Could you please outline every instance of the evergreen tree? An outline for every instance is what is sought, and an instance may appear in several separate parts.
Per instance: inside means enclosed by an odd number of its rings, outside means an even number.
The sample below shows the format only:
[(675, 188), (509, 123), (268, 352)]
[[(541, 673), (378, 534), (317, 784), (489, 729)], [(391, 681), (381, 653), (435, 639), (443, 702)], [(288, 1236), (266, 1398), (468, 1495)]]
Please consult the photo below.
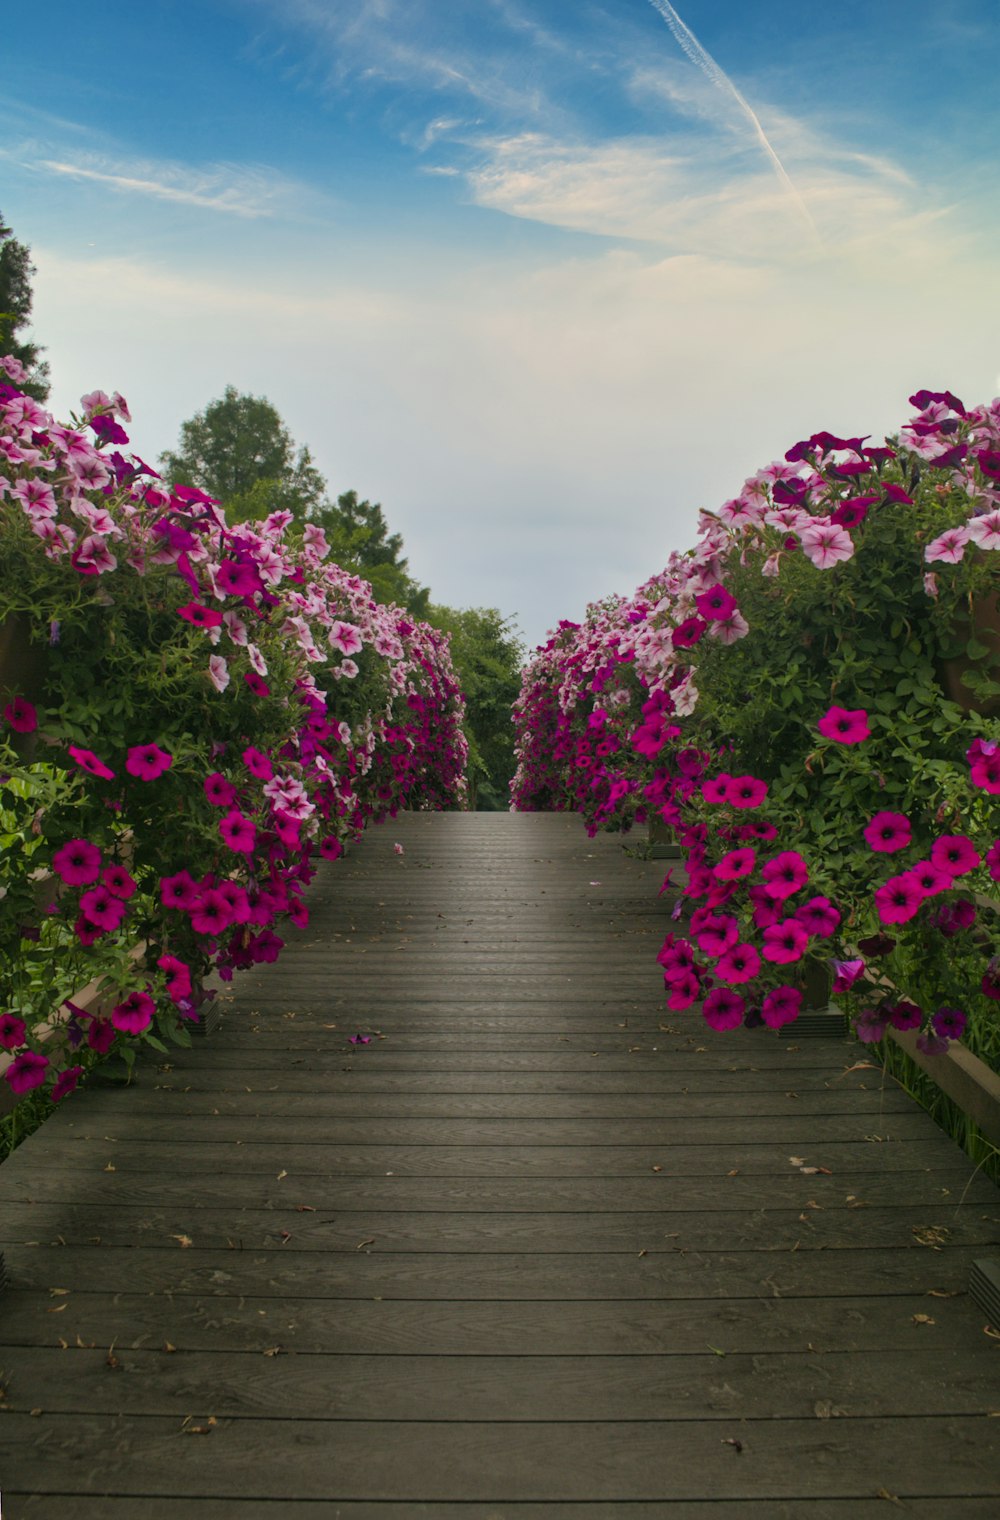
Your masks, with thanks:
[(37, 344), (20, 335), (23, 329), (29, 326), (32, 306), (31, 277), (37, 272), (30, 260), (30, 248), (16, 240), (0, 214), (0, 356), (10, 355), (19, 360), (26, 370), (28, 379), (18, 386), (39, 401), (46, 401), (49, 391), (49, 366), (40, 356), (43, 351)]
[(451, 656), (466, 703), (465, 733), (469, 744), (468, 780), (470, 805), (479, 811), (507, 810), (510, 801), (509, 786), (515, 767), (512, 707), (519, 693), (525, 650), (512, 618), (505, 617), (495, 608), (456, 609), (431, 605), (428, 618), (435, 627), (451, 633)]
[(356, 490), (349, 490), (338, 497), (336, 505), (327, 504), (311, 514), (311, 519), (323, 527), (335, 561), (371, 582), (376, 599), (381, 602), (395, 602), (419, 618), (427, 617), (431, 589), (418, 585), (409, 574), (407, 560), (402, 554), (403, 540), (399, 532), (390, 534), (382, 506), (359, 498)]

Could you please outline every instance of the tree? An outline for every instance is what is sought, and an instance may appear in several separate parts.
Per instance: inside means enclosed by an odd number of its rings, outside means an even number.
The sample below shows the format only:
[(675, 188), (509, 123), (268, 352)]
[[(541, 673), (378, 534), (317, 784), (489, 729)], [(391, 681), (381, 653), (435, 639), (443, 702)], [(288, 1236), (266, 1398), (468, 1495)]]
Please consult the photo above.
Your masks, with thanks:
[(0, 356), (11, 356), (19, 360), (27, 372), (28, 379), (18, 387), (39, 401), (46, 401), (49, 391), (49, 365), (39, 357), (43, 351), (37, 344), (17, 336), (30, 322), (32, 303), (31, 277), (37, 272), (30, 260), (30, 249), (15, 239), (11, 228), (7, 226), (0, 214)]
[(223, 503), (232, 520), (260, 520), (277, 510), (288, 510), (300, 522), (325, 507), (326, 482), (316, 468), (307, 447), (297, 450), (276, 408), (265, 398), (239, 392), (230, 384), (220, 398), (182, 424), (178, 452), (164, 451), (158, 460), (165, 474), (175, 482), (199, 488)]
[(419, 618), (427, 617), (431, 589), (419, 585), (409, 574), (407, 559), (402, 556), (403, 540), (399, 533), (390, 534), (381, 504), (359, 499), (355, 489), (339, 495), (335, 506), (328, 503), (311, 514), (311, 519), (322, 527), (331, 546), (333, 559), (371, 582), (376, 599), (380, 602), (395, 602)]
[(470, 805), (479, 810), (505, 810), (509, 805), (509, 784), (515, 769), (512, 705), (519, 694), (525, 647), (512, 618), (503, 616), (496, 608), (456, 609), (432, 605), (427, 614), (432, 625), (451, 634), (451, 656), (466, 702), (466, 734), (469, 744), (468, 776)]

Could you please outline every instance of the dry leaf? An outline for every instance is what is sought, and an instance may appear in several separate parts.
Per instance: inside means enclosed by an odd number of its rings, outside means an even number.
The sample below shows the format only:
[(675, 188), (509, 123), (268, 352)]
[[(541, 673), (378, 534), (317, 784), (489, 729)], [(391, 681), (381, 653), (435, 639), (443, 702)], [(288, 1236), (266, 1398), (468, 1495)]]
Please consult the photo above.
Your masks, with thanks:
[(315, 1207), (302, 1204), (296, 1206), (296, 1212), (316, 1212)]
[(280, 1345), (276, 1345), (264, 1350), (263, 1355), (270, 1357), (274, 1357), (281, 1353), (284, 1348)]
[(936, 1321), (933, 1317), (923, 1313), (913, 1314), (911, 1322), (916, 1326), (921, 1325), (935, 1325)]
[(116, 1172), (116, 1166), (110, 1162), (102, 1169), (106, 1172)]
[(959, 1290), (932, 1290), (927, 1290), (927, 1296), (931, 1296), (946, 1299), (962, 1295)]
[(50, 1295), (54, 1297), (57, 1296), (64, 1296), (70, 1293), (70, 1289), (59, 1287), (51, 1287), (49, 1290)]
[(721, 1444), (727, 1444), (733, 1447), (738, 1455), (743, 1449), (743, 1445), (741, 1441), (735, 1438), (722, 1438)]
[(106, 1360), (106, 1364), (111, 1370), (118, 1369), (121, 1365), (119, 1358), (115, 1355), (114, 1348), (114, 1342), (108, 1350)]
[(29, 1411), (31, 1416), (40, 1416), (44, 1411), (40, 1408), (34, 1408)]
[(983, 1333), (991, 1338), (1000, 1341), (1000, 1331), (992, 1326), (988, 1324), (983, 1326)]
[(846, 1200), (847, 1207), (854, 1209), (863, 1208), (869, 1206), (866, 1201), (860, 1199), (854, 1195), (847, 1195)]
[(176, 1346), (168, 1341), (165, 1341), (161, 1349), (166, 1353), (172, 1353), (177, 1351)]
[(361, 1241), (356, 1245), (355, 1249), (360, 1250), (375, 1243), (376, 1237), (372, 1237)]
[(950, 1231), (945, 1227), (930, 1226), (920, 1227), (912, 1227), (912, 1233), (917, 1243), (926, 1247), (938, 1250), (945, 1244), (950, 1235)]
[(179, 1244), (181, 1248), (188, 1248), (193, 1246), (193, 1239), (185, 1234), (175, 1234), (170, 1237), (176, 1240)]
[(64, 1303), (57, 1306), (52, 1306), (48, 1308), (46, 1312), (51, 1313), (56, 1313), (63, 1312), (68, 1306), (68, 1304)]
[(805, 1165), (805, 1158), (793, 1156), (788, 1158), (790, 1163), (795, 1166), (802, 1167)]
[(292, 1233), (285, 1230), (280, 1230), (280, 1238), (283, 1244), (288, 1242), (292, 1237)]
[(281, 1170), (277, 1175), (276, 1180), (281, 1180), (285, 1178), (288, 1174), (287, 1170)]
[(739, 1175), (739, 1169), (731, 1169), (726, 1175), (729, 1177), (734, 1177)]
[(897, 1495), (893, 1494), (884, 1487), (880, 1487), (876, 1492), (876, 1497), (893, 1503), (901, 1507), (905, 1507)]

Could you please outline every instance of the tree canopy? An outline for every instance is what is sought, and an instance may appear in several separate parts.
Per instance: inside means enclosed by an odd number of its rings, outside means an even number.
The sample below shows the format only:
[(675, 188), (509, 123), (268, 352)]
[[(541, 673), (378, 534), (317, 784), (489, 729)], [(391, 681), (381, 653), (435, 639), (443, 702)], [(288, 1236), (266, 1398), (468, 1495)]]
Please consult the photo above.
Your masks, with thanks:
[(43, 351), (37, 344), (23, 336), (23, 330), (30, 326), (32, 303), (31, 277), (37, 272), (31, 262), (29, 248), (15, 239), (13, 232), (0, 215), (0, 356), (10, 355), (18, 359), (25, 368), (28, 379), (19, 387), (39, 401), (47, 400), (49, 365), (40, 357)]
[(521, 670), (526, 650), (512, 619), (495, 608), (457, 609), (431, 604), (427, 618), (436, 627), (451, 634), (451, 657), (466, 700), (466, 734), (469, 744), (468, 778), (470, 807), (483, 811), (505, 810), (509, 805), (509, 783), (515, 771), (514, 738), (512, 707), (520, 691)]

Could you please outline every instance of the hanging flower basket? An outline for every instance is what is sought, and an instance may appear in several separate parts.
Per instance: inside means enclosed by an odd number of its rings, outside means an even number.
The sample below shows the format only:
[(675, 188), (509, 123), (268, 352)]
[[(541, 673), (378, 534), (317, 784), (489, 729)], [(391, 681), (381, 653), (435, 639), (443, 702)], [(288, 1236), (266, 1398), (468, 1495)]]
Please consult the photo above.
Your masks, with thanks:
[(15, 696), (21, 696), (33, 703), (38, 702), (43, 687), (47, 660), (46, 648), (30, 639), (30, 620), (22, 613), (13, 613), (0, 621), (0, 703), (5, 703)]
[(962, 678), (966, 673), (973, 672), (992, 675), (996, 680), (1000, 664), (1000, 597), (995, 593), (982, 593), (972, 599), (970, 616), (956, 621), (955, 632), (964, 644), (974, 641), (989, 653), (976, 659), (971, 659), (967, 653), (940, 662), (941, 683), (946, 695), (965, 712), (976, 712), (986, 716), (1000, 715), (1000, 696), (978, 698)]

